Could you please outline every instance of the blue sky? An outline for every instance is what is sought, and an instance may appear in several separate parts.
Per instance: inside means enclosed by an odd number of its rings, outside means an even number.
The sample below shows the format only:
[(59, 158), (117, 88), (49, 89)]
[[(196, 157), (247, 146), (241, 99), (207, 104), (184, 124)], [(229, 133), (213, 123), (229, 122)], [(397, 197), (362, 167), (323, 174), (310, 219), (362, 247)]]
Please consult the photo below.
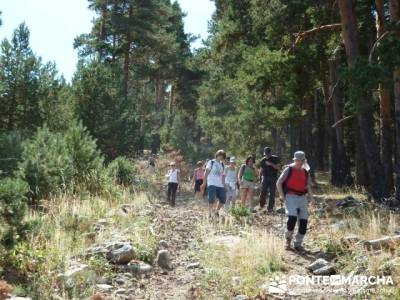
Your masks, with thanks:
[[(66, 79), (70, 80), (75, 70), (77, 59), (77, 55), (73, 48), (73, 39), (80, 34), (89, 32), (94, 14), (87, 9), (87, 0), (0, 0), (0, 10), (2, 14), (1, 18), (4, 24), (0, 27), (0, 40), (11, 37), (13, 31), (21, 22), (25, 21), (29, 28), (31, 33), (31, 46), (34, 52), (39, 55), (46, 61), (55, 61), (61, 73), (63, 73)], [(209, 0), (178, 0), (182, 8), (187, 14), (185, 21), (185, 28), (187, 32), (206, 38), (208, 22), (215, 8), (214, 3)], [(201, 38), (193, 46), (194, 48), (201, 46)]]

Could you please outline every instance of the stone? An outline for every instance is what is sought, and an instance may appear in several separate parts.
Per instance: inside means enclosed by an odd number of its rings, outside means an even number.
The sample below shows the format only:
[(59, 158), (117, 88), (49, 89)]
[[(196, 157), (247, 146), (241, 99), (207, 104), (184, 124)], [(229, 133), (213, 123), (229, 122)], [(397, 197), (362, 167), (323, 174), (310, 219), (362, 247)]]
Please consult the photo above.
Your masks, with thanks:
[(335, 269), (333, 265), (328, 265), (323, 267), (322, 267), (315, 270), (313, 272), (314, 275), (324, 276), (328, 275), (332, 275), (336, 273)]
[(137, 276), (144, 274), (148, 274), (152, 272), (153, 268), (152, 266), (143, 262), (133, 261), (124, 267), (124, 269), (125, 271), (132, 276), (132, 275)]
[(101, 245), (96, 245), (96, 244), (86, 249), (86, 255), (87, 257), (100, 255), (105, 257), (109, 251), (105, 247)]
[(355, 235), (349, 235), (342, 238), (342, 242), (347, 245), (350, 246), (355, 244), (361, 241), (361, 238), (359, 236)]
[(308, 265), (307, 269), (311, 270), (309, 271), (314, 271), (323, 267), (325, 267), (329, 265), (329, 262), (322, 258), (320, 258), (318, 259), (309, 265)]
[(336, 204), (336, 206), (340, 208), (344, 208), (360, 206), (362, 203), (359, 201), (355, 199), (351, 196), (347, 196), (345, 199), (337, 201)]
[(214, 244), (220, 246), (224, 246), (228, 248), (232, 248), (239, 244), (241, 240), (242, 239), (238, 236), (232, 235), (227, 235), (223, 236), (216, 236), (205, 242), (209, 244)]
[(95, 271), (91, 270), (88, 266), (88, 265), (77, 263), (74, 265), (64, 273), (58, 275), (56, 279), (63, 281), (68, 287), (72, 287), (83, 282), (88, 283), (94, 284), (96, 281), (96, 275)]
[(187, 265), (187, 269), (193, 269), (200, 268), (200, 263), (196, 262), (197, 263), (191, 263)]
[(115, 294), (125, 294), (126, 293), (126, 289), (122, 288), (121, 288), (117, 290), (116, 290)]
[(232, 299), (234, 300), (249, 300), (249, 297), (245, 295), (237, 295), (237, 296)]
[(232, 281), (231, 279), (232, 285), (234, 287), (238, 287), (242, 284), (242, 280), (240, 276), (236, 276), (232, 277)]
[(168, 250), (164, 249), (165, 250), (159, 250), (157, 256), (157, 263), (159, 267), (169, 270), (172, 269), (171, 264), (170, 258), (170, 254)]
[(280, 208), (275, 211), (279, 214), (285, 214), (286, 212), (284, 207), (282, 207)]
[(135, 252), (132, 246), (127, 244), (124, 244), (123, 246), (112, 251), (108, 253), (108, 257), (109, 261), (115, 264), (128, 264), (129, 262), (135, 258)]
[(169, 248), (169, 243), (167, 241), (163, 240), (162, 240), (158, 242), (160, 243), (159, 244), (160, 248), (165, 249)]
[(111, 290), (113, 287), (112, 285), (104, 284), (97, 284), (96, 287), (98, 289), (101, 291), (103, 291), (103, 292)]
[(400, 244), (400, 235), (396, 235), (394, 236), (389, 236), (378, 239), (366, 241), (364, 242), (364, 246), (369, 249), (376, 250), (378, 250), (382, 248), (393, 248)]

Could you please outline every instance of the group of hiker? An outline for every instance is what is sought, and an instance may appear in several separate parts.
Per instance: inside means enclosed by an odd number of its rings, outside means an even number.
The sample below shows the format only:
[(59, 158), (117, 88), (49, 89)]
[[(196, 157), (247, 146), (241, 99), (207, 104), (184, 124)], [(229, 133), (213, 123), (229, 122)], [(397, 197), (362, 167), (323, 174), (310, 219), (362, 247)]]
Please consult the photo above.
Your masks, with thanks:
[[(240, 195), (240, 205), (244, 207), (250, 207), (253, 198), (257, 183), (261, 181), (259, 199), (259, 209), (273, 214), (275, 203), (275, 195), (277, 190), (281, 201), (285, 206), (285, 210), (288, 218), (286, 232), (286, 248), (291, 248), (296, 223), (298, 223), (298, 231), (294, 239), (294, 248), (299, 251), (303, 250), (303, 240), (307, 230), (308, 216), (308, 199), (315, 206), (310, 183), (309, 168), (304, 151), (298, 151), (294, 153), (293, 162), (284, 168), (278, 177), (282, 167), (280, 157), (273, 155), (271, 147), (264, 147), (264, 155), (259, 164), (260, 168), (256, 167), (255, 157), (251, 155), (247, 157), (244, 163), (237, 169), (236, 157), (227, 157), (225, 150), (218, 150), (215, 154), (215, 158), (204, 163), (199, 161), (192, 177), (192, 182), (196, 199), (207, 198), (210, 218), (217, 218), (222, 208), (227, 212), (236, 205), (237, 200)], [(173, 161), (166, 176), (168, 180), (167, 198), (170, 205), (175, 205), (175, 199), (180, 179), (180, 173)]]

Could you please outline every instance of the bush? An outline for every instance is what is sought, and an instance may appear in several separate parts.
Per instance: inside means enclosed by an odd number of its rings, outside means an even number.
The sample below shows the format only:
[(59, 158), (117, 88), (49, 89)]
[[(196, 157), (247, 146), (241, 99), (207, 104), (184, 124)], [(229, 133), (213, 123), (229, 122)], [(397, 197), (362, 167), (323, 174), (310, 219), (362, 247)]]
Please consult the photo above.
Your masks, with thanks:
[(73, 123), (65, 133), (56, 133), (52, 132), (45, 126), (37, 131), (33, 138), (23, 144), (22, 162), (19, 165), (19, 176), (27, 181), (30, 187), (32, 200), (38, 200), (48, 197), (53, 194), (57, 194), (63, 192), (74, 192), (83, 189), (95, 193), (99, 192), (110, 182), (103, 165), (103, 158), (97, 149), (95, 142), (89, 135), (84, 127), (79, 123)]
[(245, 217), (250, 215), (250, 209), (246, 207), (240, 205), (235, 207), (234, 207), (230, 209), (230, 213), (234, 216), (237, 217)]
[(24, 232), (26, 228), (24, 221), (26, 210), (26, 195), (29, 190), (28, 184), (20, 179), (5, 178), (5, 179), (0, 180), (0, 223), (5, 224), (5, 228), (0, 231), (2, 244), (7, 247), (13, 247), (18, 240), (23, 237)]
[(53, 133), (45, 126), (37, 131), (33, 138), (25, 142), (23, 146), (22, 160), (19, 166), (19, 175), (29, 183), (32, 199), (37, 200), (48, 196), (52, 194), (61, 192), (71, 187), (75, 175), (75, 171), (69, 151), (62, 134), (58, 133)]
[(8, 132), (6, 133), (0, 133), (0, 175), (10, 175), (13, 171), (17, 169), (18, 163), (20, 161), (22, 152), (22, 143), (24, 138), (22, 134), (18, 132)]
[(108, 167), (109, 173), (114, 179), (116, 183), (121, 185), (128, 186), (132, 183), (137, 173), (137, 171), (136, 167), (130, 160), (125, 157), (120, 156), (122, 157), (118, 157), (110, 163)]

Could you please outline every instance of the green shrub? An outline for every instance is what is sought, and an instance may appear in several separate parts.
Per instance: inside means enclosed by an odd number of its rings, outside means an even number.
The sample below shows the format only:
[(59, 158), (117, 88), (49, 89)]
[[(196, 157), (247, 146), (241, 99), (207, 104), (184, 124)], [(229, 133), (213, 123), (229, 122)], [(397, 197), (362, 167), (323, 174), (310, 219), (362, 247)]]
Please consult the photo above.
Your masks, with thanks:
[(13, 171), (17, 169), (18, 163), (20, 161), (22, 152), (22, 143), (24, 139), (22, 134), (18, 132), (8, 132), (6, 133), (0, 133), (0, 175), (10, 175)]
[(238, 206), (231, 208), (230, 212), (233, 216), (238, 217), (245, 217), (250, 215), (250, 211), (249, 208), (240, 205)]
[(122, 157), (118, 157), (110, 163), (108, 167), (109, 173), (117, 184), (128, 186), (132, 183), (137, 173), (136, 167), (130, 160), (125, 157), (120, 156)]
[(53, 133), (45, 126), (37, 131), (33, 138), (25, 142), (23, 146), (22, 160), (19, 166), (20, 176), (27, 181), (30, 187), (31, 195), (33, 201), (47, 197), (52, 194), (58, 193), (72, 187), (73, 180), (75, 175), (75, 171), (69, 151), (62, 133)]
[(23, 150), (21, 163), (19, 165), (19, 176), (29, 183), (32, 200), (39, 200), (48, 197), (53, 194), (58, 194), (64, 192), (73, 192), (86, 190), (93, 194), (100, 193), (111, 185), (110, 179), (103, 164), (103, 158), (97, 149), (95, 143), (81, 123), (73, 123), (66, 132), (62, 133), (52, 132), (45, 126), (39, 129), (34, 136), (23, 144)]
[(5, 179), (0, 180), (0, 223), (6, 225), (0, 229), (1, 239), (2, 244), (7, 247), (13, 247), (17, 241), (23, 237), (27, 225), (24, 223), (24, 219), (26, 212), (26, 195), (29, 190), (28, 184), (20, 179), (5, 178)]

